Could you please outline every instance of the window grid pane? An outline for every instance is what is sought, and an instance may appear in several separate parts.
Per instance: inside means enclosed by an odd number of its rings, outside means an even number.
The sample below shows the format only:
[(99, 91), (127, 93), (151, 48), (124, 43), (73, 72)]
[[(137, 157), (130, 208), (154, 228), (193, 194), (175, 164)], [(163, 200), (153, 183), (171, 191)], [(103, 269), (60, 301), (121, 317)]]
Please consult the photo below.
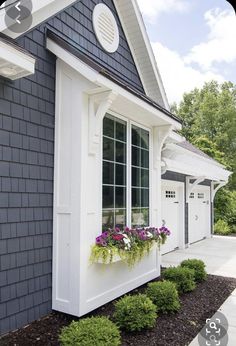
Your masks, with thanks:
[(132, 188), (131, 192), (132, 198), (132, 211), (131, 218), (132, 226), (149, 226), (149, 136), (149, 132), (136, 126), (132, 126), (132, 134), (131, 153), (132, 157), (131, 161), (132, 165), (131, 168), (132, 172), (131, 181)]
[(127, 149), (126, 139), (127, 135), (127, 126), (125, 122), (110, 115), (106, 115), (103, 122), (103, 218), (102, 222), (103, 229), (110, 228), (117, 226), (121, 227), (126, 225), (126, 193), (127, 187), (126, 183), (127, 161), (126, 153)]

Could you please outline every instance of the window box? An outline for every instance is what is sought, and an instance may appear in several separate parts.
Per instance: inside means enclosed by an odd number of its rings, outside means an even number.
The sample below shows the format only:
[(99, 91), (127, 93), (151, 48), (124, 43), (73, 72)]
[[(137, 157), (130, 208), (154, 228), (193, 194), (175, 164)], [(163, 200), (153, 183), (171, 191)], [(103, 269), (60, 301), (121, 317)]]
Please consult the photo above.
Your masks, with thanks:
[(90, 263), (96, 263), (109, 264), (121, 261), (127, 262), (128, 266), (132, 266), (141, 260), (144, 256), (148, 255), (152, 248), (156, 244), (160, 247), (161, 244), (164, 244), (167, 238), (170, 234), (170, 232), (166, 227), (162, 227), (159, 229), (154, 227), (129, 229), (127, 226), (124, 230), (117, 228), (113, 229), (109, 229), (96, 238), (96, 243), (91, 250)]

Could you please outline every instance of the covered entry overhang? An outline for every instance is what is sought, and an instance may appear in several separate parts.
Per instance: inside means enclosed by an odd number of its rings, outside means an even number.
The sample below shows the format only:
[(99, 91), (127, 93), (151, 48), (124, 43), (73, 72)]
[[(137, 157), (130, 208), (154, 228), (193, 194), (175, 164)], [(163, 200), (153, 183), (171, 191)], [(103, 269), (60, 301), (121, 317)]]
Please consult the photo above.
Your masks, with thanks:
[(110, 108), (114, 111), (122, 115), (126, 115), (129, 114), (129, 117), (135, 121), (141, 122), (145, 119), (146, 124), (152, 126), (160, 126), (171, 125), (173, 130), (181, 130), (181, 122), (177, 117), (142, 93), (140, 93), (127, 85), (91, 60), (86, 58), (62, 39), (48, 30), (47, 35), (47, 48), (59, 58), (64, 61), (81, 75), (90, 81), (94, 86), (84, 92), (91, 96), (96, 95), (96, 103), (101, 103), (104, 97), (103, 96), (109, 91), (113, 92), (112, 102), (110, 102)]
[[(185, 244), (190, 244), (205, 238), (210, 238), (213, 230), (213, 222), (214, 218), (213, 209), (213, 203), (216, 192), (223, 186), (227, 184), (231, 172), (226, 170), (224, 166), (209, 157), (187, 142), (171, 143), (166, 142), (162, 154), (163, 174), (167, 171), (174, 172), (182, 176), (185, 189), (185, 200), (181, 206), (181, 199), (175, 202), (173, 198), (169, 200), (169, 210), (165, 211), (167, 215), (173, 215), (173, 210), (178, 207), (171, 202), (179, 203), (179, 213), (176, 223), (176, 229), (179, 234), (178, 238), (183, 240), (183, 228), (179, 224), (178, 220), (180, 216), (185, 210)], [(163, 198), (166, 199), (167, 191), (174, 191), (169, 183), (169, 189), (166, 189)], [(180, 241), (174, 244), (179, 247), (182, 245)], [(174, 221), (171, 218), (170, 222)]]
[(34, 74), (35, 68), (36, 59), (24, 49), (23, 49), (15, 43), (15, 41), (0, 33), (0, 76), (11, 80), (15, 80)]

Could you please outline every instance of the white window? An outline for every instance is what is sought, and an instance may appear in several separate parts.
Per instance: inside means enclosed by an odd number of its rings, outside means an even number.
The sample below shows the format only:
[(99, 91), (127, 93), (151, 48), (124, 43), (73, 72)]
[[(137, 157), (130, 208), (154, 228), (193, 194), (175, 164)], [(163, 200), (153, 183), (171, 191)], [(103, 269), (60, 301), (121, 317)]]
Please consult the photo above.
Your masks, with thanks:
[(205, 196), (204, 193), (198, 193), (198, 198), (200, 199), (204, 199)]
[(166, 191), (166, 198), (175, 198), (176, 196), (176, 192), (174, 191), (168, 191), (170, 190)]
[(149, 226), (149, 133), (148, 131), (111, 115), (106, 115), (103, 122), (103, 214), (103, 230), (109, 227), (138, 226)]

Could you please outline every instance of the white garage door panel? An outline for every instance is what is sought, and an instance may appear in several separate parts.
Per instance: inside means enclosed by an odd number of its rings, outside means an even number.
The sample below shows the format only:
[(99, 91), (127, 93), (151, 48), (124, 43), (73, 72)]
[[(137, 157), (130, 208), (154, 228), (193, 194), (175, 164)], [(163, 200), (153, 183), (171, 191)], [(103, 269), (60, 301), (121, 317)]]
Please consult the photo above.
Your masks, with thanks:
[(203, 186), (194, 189), (190, 196), (189, 201), (189, 243), (193, 243), (202, 239), (209, 236), (211, 232), (210, 231), (210, 188)]
[(180, 194), (181, 188), (173, 185), (174, 184), (167, 185), (163, 184), (162, 189), (162, 218), (164, 222), (166, 227), (171, 230), (171, 235), (167, 238), (167, 242), (163, 245), (162, 244), (161, 250), (162, 254), (172, 251), (179, 246), (180, 240), (180, 225), (182, 221), (181, 218), (181, 205), (182, 203)]

